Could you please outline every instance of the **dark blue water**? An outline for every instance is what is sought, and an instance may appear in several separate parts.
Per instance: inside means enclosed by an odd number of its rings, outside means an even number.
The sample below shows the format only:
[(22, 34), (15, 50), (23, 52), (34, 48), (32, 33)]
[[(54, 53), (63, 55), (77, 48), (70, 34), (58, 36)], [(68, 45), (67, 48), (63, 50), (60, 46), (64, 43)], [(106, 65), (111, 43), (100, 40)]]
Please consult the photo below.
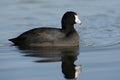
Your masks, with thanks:
[[(120, 1), (118, 0), (71, 0), (67, 1), (63, 0), (58, 1), (54, 0), (1, 0), (0, 3), (0, 80), (65, 80), (68, 78), (75, 78), (75, 76), (77, 80), (89, 80), (87, 79), (94, 80), (117, 80), (120, 78), (119, 73), (120, 75), (120, 57), (119, 51), (120, 45), (119, 46), (120, 40)], [(75, 27), (78, 32), (80, 36), (80, 48), (78, 49), (72, 49), (66, 50), (68, 49), (54, 50), (49, 49), (45, 50), (41, 49), (42, 50), (36, 51), (22, 50), (14, 46), (11, 45), (13, 44), (7, 40), (10, 38), (12, 38), (17, 36), (23, 32), (30, 29), (42, 26), (46, 26), (55, 27), (59, 28), (62, 25), (60, 23), (62, 15), (67, 11), (73, 11), (77, 12), (83, 24), (80, 27), (79, 25), (75, 25)]]

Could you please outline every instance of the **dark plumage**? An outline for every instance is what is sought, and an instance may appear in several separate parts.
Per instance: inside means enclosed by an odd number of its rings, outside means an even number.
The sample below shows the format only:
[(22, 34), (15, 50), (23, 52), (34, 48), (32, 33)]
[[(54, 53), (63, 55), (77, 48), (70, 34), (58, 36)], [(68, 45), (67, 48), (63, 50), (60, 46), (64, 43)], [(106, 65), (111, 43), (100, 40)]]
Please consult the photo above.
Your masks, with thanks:
[(8, 40), (12, 41), (15, 45), (19, 46), (23, 46), (36, 47), (63, 47), (78, 46), (79, 44), (79, 36), (74, 28), (74, 24), (81, 24), (81, 22), (78, 18), (77, 14), (75, 12), (69, 11), (70, 12), (66, 12), (63, 16), (62, 21), (61, 20), (62, 27), (61, 29), (55, 28), (46, 28), (48, 27), (42, 28), (44, 27), (40, 28), (37, 28), (27, 31), (15, 38), (11, 39)]

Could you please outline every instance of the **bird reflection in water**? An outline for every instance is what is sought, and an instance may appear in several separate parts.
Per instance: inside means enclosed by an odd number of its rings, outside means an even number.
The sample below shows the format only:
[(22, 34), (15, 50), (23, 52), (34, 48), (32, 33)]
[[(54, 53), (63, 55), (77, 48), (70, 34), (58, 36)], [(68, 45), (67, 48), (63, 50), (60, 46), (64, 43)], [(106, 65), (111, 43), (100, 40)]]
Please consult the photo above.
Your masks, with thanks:
[(75, 55), (63, 55), (62, 60), (62, 71), (64, 75), (65, 78), (68, 79), (77, 79), (78, 76), (80, 72), (81, 68), (81, 66), (76, 65), (73, 63), (77, 60), (77, 56)]
[(77, 59), (78, 54), (79, 56), (79, 48), (74, 47), (76, 48), (71, 48), (67, 49), (69, 48), (55, 49), (51, 48), (35, 50), (21, 50), (26, 54), (23, 56), (38, 57), (41, 59), (39, 60), (37, 60), (33, 62), (43, 63), (47, 62), (45, 63), (52, 62), (57, 62), (59, 61), (60, 62), (61, 60), (62, 64), (61, 63), (62, 72), (63, 74), (66, 79), (75, 80), (77, 79), (79, 74), (81, 71), (81, 65), (75, 65), (74, 63)]

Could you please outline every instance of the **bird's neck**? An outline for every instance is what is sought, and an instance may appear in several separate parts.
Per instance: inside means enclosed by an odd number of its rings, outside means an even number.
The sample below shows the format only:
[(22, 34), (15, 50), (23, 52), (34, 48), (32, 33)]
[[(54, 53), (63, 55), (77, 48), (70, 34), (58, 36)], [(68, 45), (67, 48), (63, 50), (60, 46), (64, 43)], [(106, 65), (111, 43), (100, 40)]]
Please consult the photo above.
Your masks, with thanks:
[(62, 24), (62, 32), (63, 32), (67, 35), (75, 31), (74, 26), (73, 24)]

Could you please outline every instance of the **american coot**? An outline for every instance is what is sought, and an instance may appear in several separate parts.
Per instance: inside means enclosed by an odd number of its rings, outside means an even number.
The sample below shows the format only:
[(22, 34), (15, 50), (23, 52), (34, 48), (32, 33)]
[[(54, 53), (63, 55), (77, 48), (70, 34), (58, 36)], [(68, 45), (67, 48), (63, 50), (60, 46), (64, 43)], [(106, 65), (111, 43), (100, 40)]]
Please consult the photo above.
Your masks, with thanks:
[(81, 24), (81, 22), (78, 17), (77, 14), (77, 13), (70, 11), (69, 11), (65, 13), (62, 18), (61, 23), (62, 27), (61, 29), (55, 28), (49, 28), (45, 27), (37, 28), (27, 31), (23, 33), (17, 37), (12, 39), (8, 39), (11, 41), (16, 45), (18, 46), (22, 46), (37, 47), (71, 47), (78, 46), (79, 44), (79, 36), (74, 28), (74, 24)]

